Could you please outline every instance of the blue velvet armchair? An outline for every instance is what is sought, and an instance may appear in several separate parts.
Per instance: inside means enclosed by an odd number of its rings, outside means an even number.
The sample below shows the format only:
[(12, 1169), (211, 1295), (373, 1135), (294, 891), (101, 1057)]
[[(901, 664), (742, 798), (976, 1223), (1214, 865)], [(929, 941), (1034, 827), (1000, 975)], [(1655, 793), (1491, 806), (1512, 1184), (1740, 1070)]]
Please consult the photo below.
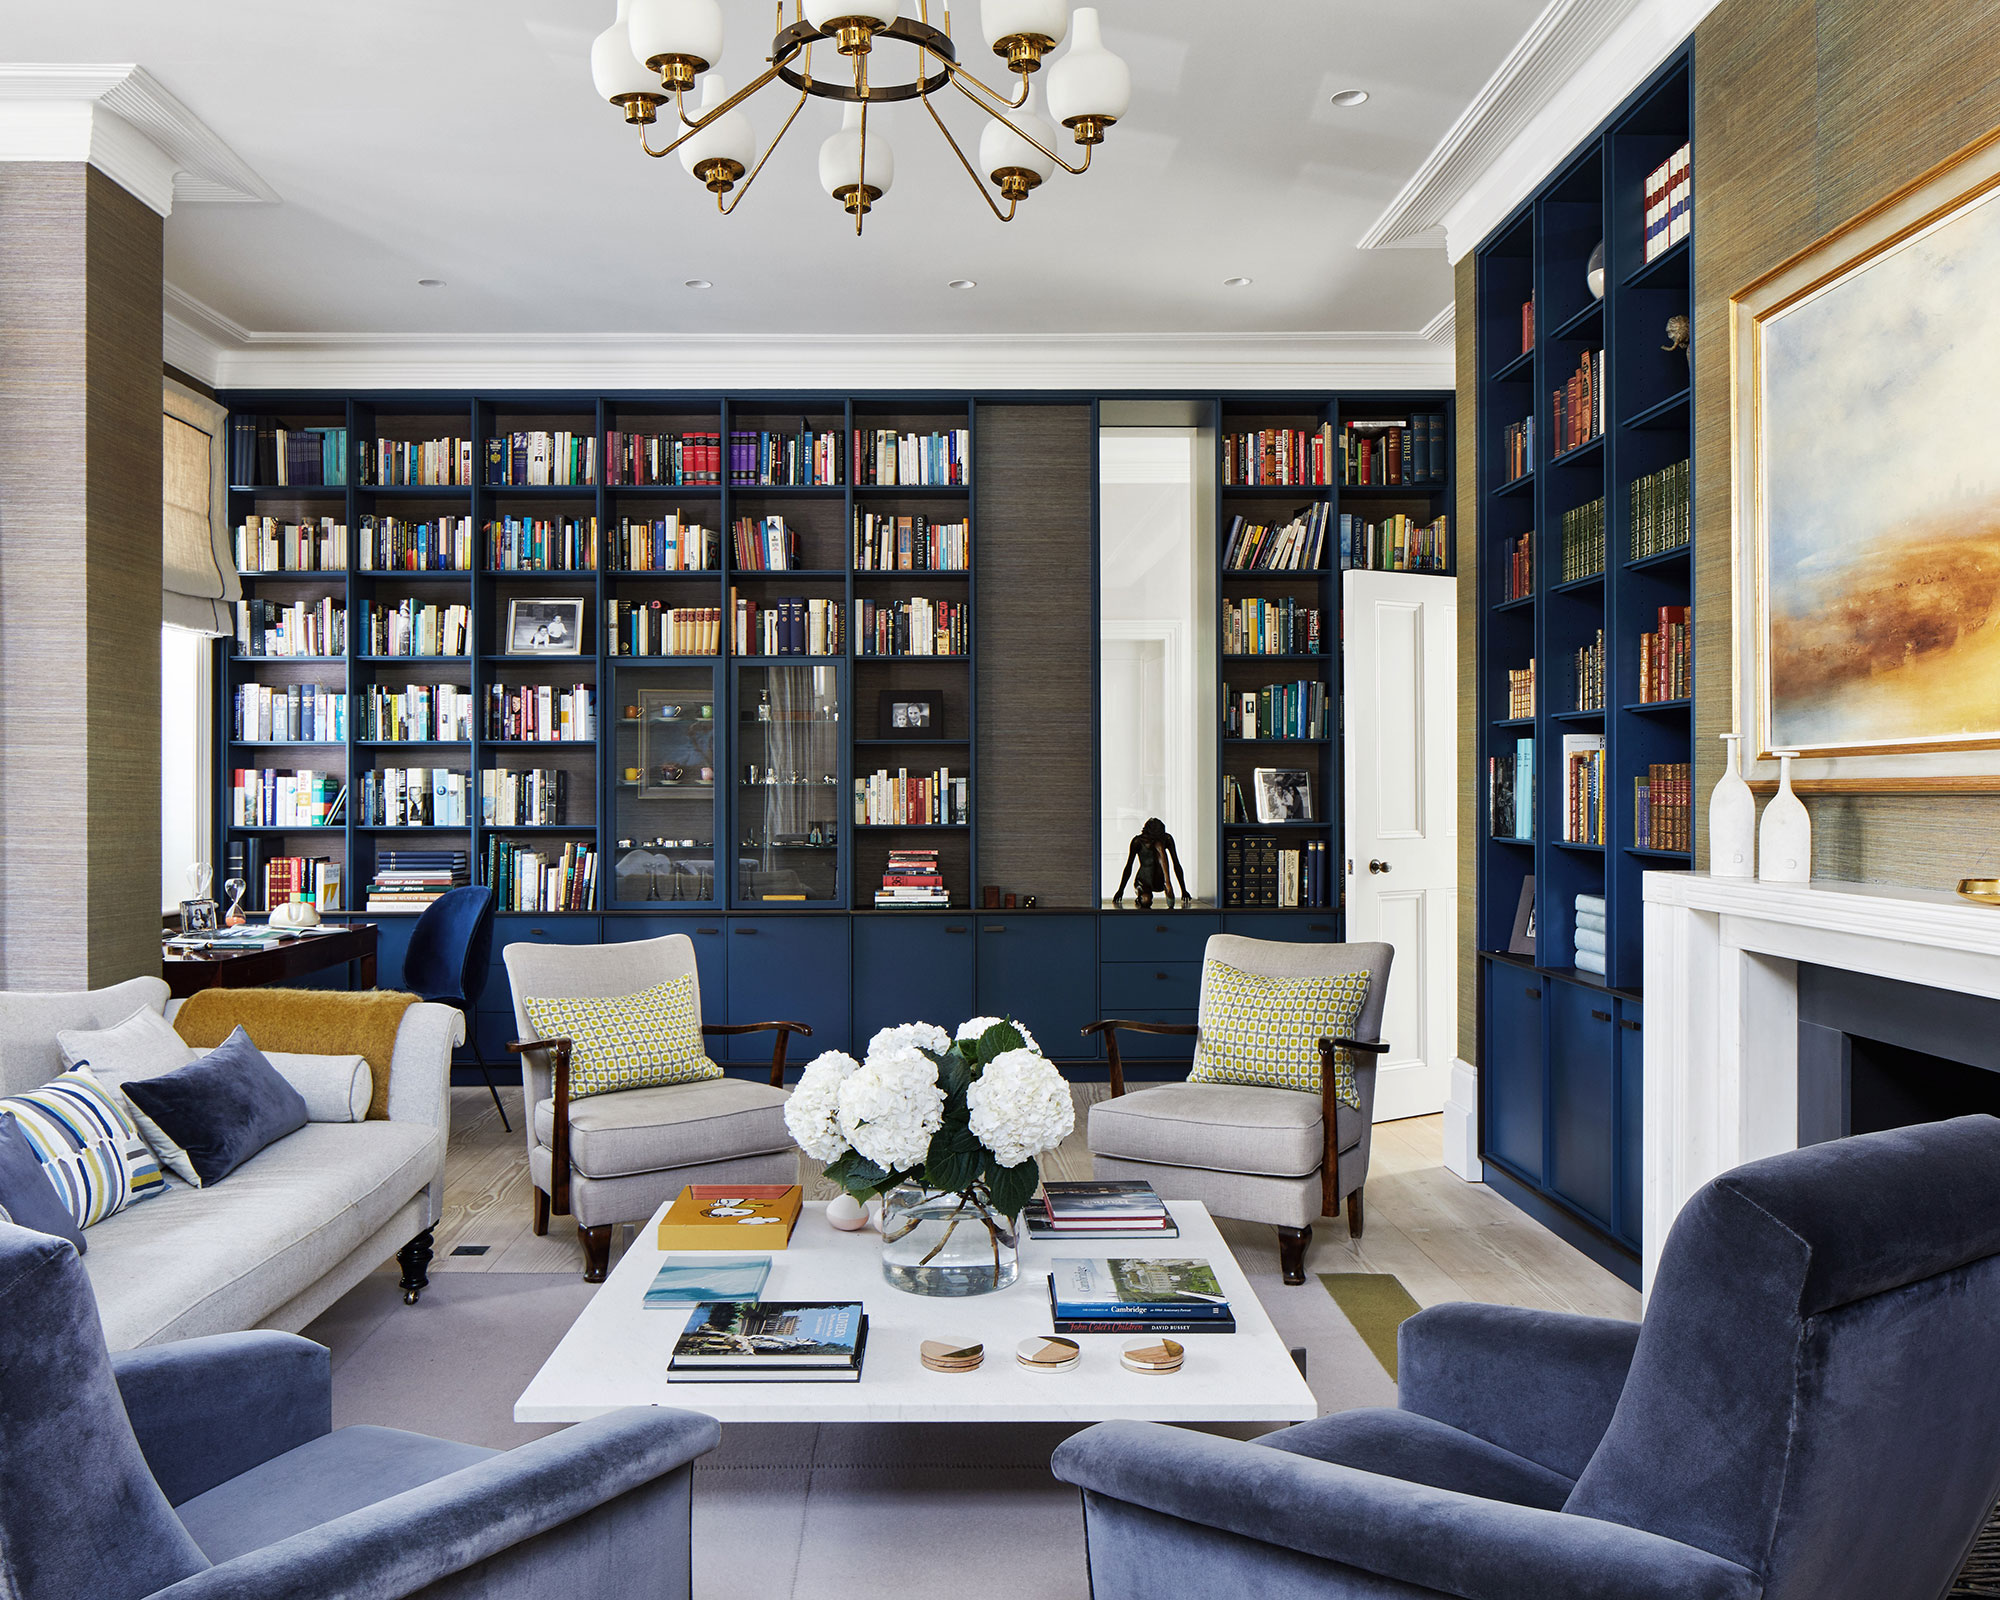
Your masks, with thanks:
[(548, 1596), (688, 1600), (691, 1462), (716, 1444), (720, 1426), (705, 1415), (661, 1409), (617, 1412), (503, 1454), (379, 1427), (332, 1428), (328, 1351), (295, 1335), (250, 1331), (108, 1355), (83, 1266), (67, 1241), (0, 1223), (0, 1594), (12, 1600), (391, 1600), (548, 1600)]
[(2000, 1119), (1969, 1117), (1822, 1144), (1749, 1164), (1710, 1183), (1687, 1204), (1668, 1237), (1643, 1325), (1480, 1305), (1439, 1305), (1401, 1329), (1399, 1409), (1340, 1413), (1249, 1444), (1136, 1423), (1108, 1423), (1073, 1437), (1056, 1452), (1055, 1474), (1083, 1489), (1094, 1600), (1177, 1594), (1513, 1600), (1938, 1600), (2000, 1493)]

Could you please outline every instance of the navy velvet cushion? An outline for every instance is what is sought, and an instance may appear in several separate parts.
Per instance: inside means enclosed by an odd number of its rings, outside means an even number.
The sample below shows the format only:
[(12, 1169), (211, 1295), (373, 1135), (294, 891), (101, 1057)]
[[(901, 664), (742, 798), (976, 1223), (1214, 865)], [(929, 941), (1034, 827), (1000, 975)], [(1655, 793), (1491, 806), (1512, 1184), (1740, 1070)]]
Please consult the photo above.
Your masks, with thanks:
[(81, 1255), (87, 1248), (85, 1240), (12, 1113), (0, 1112), (0, 1208), (17, 1226), (67, 1239)]
[(305, 1101), (238, 1027), (221, 1045), (194, 1063), (157, 1077), (126, 1082), (123, 1092), (185, 1150), (205, 1186), (217, 1183), (270, 1144), (306, 1126), (309, 1119)]

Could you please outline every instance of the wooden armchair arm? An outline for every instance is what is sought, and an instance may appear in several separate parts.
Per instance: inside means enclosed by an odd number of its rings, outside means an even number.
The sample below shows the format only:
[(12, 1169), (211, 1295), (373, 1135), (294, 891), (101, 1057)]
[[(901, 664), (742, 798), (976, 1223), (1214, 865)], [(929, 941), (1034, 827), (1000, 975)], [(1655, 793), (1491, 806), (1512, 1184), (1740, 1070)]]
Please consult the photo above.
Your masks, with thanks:
[(1389, 1046), (1381, 1041), (1364, 1041), (1344, 1036), (1319, 1038), (1322, 1112), (1326, 1145), (1322, 1165), (1322, 1215), (1334, 1215), (1339, 1211), (1340, 1199), (1337, 1193), (1339, 1152), (1337, 1124), (1339, 1102), (1336, 1091), (1336, 1051), (1341, 1048), (1372, 1056), (1387, 1054)]
[(1081, 1031), (1084, 1037), (1102, 1033), (1105, 1039), (1108, 1061), (1111, 1098), (1122, 1096), (1125, 1091), (1122, 1060), (1117, 1041), (1117, 1031), (1121, 1029), (1157, 1035), (1198, 1036), (1198, 1024), (1153, 1023), (1122, 1019), (1104, 1019), (1084, 1027)]
[[(556, 1215), (568, 1215), (570, 1211), (570, 1136), (568, 1109), (572, 1041), (569, 1037), (509, 1042), (506, 1048), (511, 1053), (520, 1055), (537, 1049), (550, 1052), (553, 1083), (552, 1094), (551, 1181), (550, 1208)], [(527, 1105), (524, 1111), (532, 1129), (533, 1105)]]
[(776, 1035), (769, 1080), (772, 1087), (783, 1087), (787, 1046), (790, 1035), (811, 1036), (811, 1026), (795, 1021), (776, 1020), (742, 1024), (703, 1024), (703, 1035), (740, 1035), (763, 1031), (774, 1031)]

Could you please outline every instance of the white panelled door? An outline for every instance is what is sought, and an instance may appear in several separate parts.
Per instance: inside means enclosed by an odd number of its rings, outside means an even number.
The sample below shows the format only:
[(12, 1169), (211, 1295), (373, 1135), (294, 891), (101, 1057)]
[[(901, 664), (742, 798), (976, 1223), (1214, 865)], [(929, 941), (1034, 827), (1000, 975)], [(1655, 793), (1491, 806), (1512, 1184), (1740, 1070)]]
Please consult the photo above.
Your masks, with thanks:
[(1440, 1112), (1447, 1098), (1456, 1036), (1456, 580), (1440, 576), (1350, 570), (1343, 578), (1345, 765), (1346, 936), (1351, 941), (1385, 941), (1396, 949), (1381, 1034), (1391, 1048), (1379, 1066), (1374, 1118), (1383, 1121)]

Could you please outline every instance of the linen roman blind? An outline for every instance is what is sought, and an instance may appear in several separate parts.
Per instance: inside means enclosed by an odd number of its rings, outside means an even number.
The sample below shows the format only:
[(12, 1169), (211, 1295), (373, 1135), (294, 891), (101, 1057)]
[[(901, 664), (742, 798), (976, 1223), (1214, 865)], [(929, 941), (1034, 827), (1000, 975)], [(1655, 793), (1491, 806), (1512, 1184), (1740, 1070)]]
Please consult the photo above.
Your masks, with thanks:
[(233, 633), (232, 606), (240, 597), (227, 509), (226, 410), (196, 391), (170, 378), (163, 380), (163, 624), (223, 638)]

